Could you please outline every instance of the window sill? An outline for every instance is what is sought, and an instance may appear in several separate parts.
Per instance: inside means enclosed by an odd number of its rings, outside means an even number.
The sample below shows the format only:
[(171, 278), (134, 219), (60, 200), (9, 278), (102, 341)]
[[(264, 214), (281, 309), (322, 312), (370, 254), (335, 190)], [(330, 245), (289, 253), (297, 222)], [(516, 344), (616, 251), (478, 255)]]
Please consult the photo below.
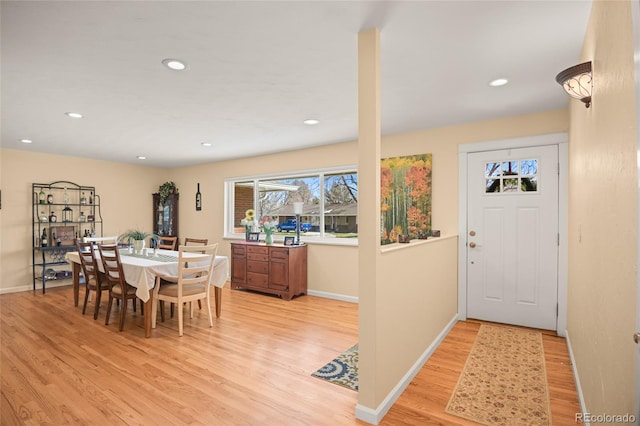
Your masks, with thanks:
[[(302, 242), (308, 245), (328, 245), (345, 246), (349, 246), (358, 247), (358, 238), (337, 238), (327, 237), (323, 238), (317, 237), (311, 237), (301, 234), (301, 242)], [(229, 240), (245, 240), (244, 235), (225, 235), (222, 239)], [(283, 243), (284, 239), (279, 236), (274, 236), (274, 243)], [(264, 235), (261, 235), (261, 242), (264, 238)]]
[[(419, 239), (414, 239), (409, 242), (411, 243), (397, 243), (381, 246), (381, 252), (383, 253), (410, 248), (419, 245), (436, 243), (445, 240), (459, 237), (455, 234), (453, 235), (446, 235), (439, 237), (431, 237), (425, 240)], [(302, 242), (308, 245), (324, 245), (347, 246), (358, 247), (358, 238), (330, 238), (306, 237), (301, 234), (301, 242)], [(223, 238), (226, 240), (244, 240), (244, 236), (227, 235)], [(274, 238), (274, 242), (279, 243), (283, 243), (283, 238)]]

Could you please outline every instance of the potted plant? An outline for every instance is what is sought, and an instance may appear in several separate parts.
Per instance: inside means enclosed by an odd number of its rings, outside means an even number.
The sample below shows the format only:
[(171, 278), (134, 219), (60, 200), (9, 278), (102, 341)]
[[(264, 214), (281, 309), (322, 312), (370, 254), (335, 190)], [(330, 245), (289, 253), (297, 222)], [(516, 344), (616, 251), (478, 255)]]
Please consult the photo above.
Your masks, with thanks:
[(178, 193), (178, 189), (173, 181), (170, 181), (163, 183), (159, 188), (160, 204), (164, 204), (165, 201), (170, 194), (176, 194)]
[(129, 244), (133, 243), (134, 250), (136, 254), (141, 254), (145, 246), (145, 242), (148, 237), (155, 243), (157, 243), (159, 236), (156, 234), (148, 233), (143, 231), (137, 230), (128, 230), (119, 237), (120, 240), (126, 240)]

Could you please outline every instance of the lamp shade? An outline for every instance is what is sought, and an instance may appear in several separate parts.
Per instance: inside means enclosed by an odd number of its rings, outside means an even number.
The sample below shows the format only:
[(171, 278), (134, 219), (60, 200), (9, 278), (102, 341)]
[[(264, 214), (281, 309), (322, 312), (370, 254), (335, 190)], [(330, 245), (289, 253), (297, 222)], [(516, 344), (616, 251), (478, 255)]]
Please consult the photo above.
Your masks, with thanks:
[(294, 214), (302, 214), (304, 202), (295, 202), (293, 203), (294, 209)]
[(592, 71), (591, 62), (587, 62), (571, 67), (561, 72), (556, 76), (556, 80), (571, 97), (581, 100), (587, 108), (590, 107), (592, 91)]

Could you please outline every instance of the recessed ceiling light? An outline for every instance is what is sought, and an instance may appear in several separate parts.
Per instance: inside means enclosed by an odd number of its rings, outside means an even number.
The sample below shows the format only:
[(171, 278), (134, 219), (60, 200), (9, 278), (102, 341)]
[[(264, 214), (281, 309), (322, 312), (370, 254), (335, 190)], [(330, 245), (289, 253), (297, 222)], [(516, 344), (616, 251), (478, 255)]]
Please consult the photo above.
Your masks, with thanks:
[(161, 61), (167, 67), (173, 70), (180, 71), (184, 70), (187, 68), (187, 64), (181, 60), (168, 58)]
[(315, 119), (307, 119), (302, 122), (305, 124), (310, 125), (314, 125), (319, 124), (319, 120)]
[(79, 113), (75, 112), (67, 112), (65, 113), (68, 117), (73, 118), (83, 118), (83, 115)]
[(136, 158), (140, 160), (146, 160), (146, 156), (137, 156)]
[(28, 144), (32, 143), (32, 140), (28, 139), (21, 139), (20, 142), (27, 144)]
[(204, 147), (211, 147), (212, 145), (212, 144), (207, 142), (203, 142), (200, 144)]
[(498, 87), (506, 85), (508, 82), (509, 81), (505, 78), (498, 78), (489, 82), (489, 85), (493, 87)]

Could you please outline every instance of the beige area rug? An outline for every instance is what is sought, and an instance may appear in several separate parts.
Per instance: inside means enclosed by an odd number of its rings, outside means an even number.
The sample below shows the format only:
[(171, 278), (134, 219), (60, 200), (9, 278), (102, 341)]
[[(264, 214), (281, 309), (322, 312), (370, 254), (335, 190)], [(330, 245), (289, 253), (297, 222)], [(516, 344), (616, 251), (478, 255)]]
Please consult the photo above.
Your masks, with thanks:
[(473, 347), (446, 409), (447, 413), (487, 425), (551, 425), (551, 417), (547, 381), (541, 332), (537, 332), (514, 327), (482, 324)]

